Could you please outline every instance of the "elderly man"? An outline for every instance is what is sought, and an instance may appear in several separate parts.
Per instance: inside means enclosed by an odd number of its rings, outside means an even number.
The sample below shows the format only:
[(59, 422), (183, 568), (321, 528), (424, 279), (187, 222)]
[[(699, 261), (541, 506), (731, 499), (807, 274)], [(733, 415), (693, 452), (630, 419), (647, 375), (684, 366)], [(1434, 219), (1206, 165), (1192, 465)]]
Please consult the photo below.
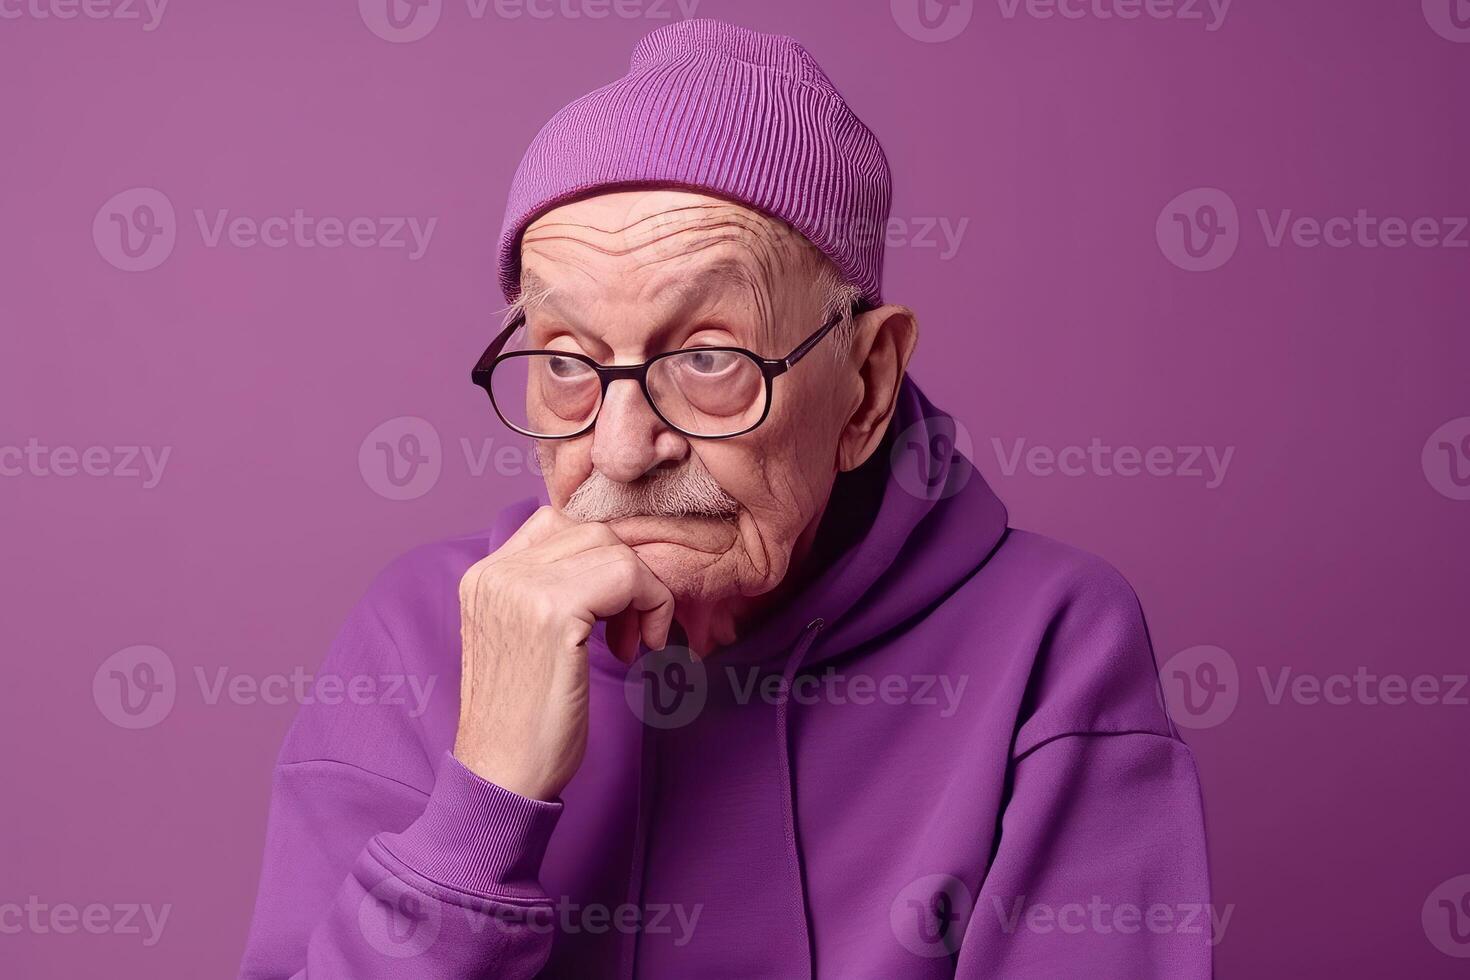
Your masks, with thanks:
[(638, 45), (629, 75), (565, 107), (537, 136), (515, 177), (501, 247), (501, 279), (512, 315), (473, 371), (502, 422), (536, 442), (551, 504), (511, 506), (484, 532), (415, 550), (382, 572), (338, 637), (322, 673), (447, 679), (421, 711), (394, 704), (314, 704), (302, 710), (278, 760), (264, 869), (243, 975), (262, 978), (685, 977), (1200, 977), (1210, 973), (1210, 909), (1198, 782), (1190, 754), (1165, 715), (1145, 625), (1132, 590), (1106, 563), (1008, 525), (1003, 506), (953, 444), (954, 421), (927, 402), (905, 371), (919, 334), (914, 312), (881, 299), (882, 242), (891, 190), (883, 150), (796, 41), (702, 20), (657, 30)]

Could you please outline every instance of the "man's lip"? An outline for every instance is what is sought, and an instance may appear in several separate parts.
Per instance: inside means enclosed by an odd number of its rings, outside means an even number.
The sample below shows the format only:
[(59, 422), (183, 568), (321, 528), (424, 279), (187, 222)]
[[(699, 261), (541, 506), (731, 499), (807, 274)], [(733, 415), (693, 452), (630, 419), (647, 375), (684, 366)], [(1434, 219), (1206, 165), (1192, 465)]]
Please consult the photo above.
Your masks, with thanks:
[(701, 515), (669, 516), (640, 516), (618, 518), (608, 522), (609, 526), (629, 545), (649, 544), (663, 542), (695, 546), (695, 542), (708, 544), (713, 537), (724, 538), (734, 534), (731, 519)]

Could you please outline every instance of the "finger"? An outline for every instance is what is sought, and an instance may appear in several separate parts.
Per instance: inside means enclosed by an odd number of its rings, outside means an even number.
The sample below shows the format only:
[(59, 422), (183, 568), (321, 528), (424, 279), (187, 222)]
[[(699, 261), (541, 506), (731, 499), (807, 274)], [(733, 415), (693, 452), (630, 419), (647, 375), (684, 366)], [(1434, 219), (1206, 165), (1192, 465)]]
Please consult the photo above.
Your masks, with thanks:
[(542, 542), (555, 535), (577, 524), (550, 505), (543, 505), (531, 514), (522, 524), (494, 553), (498, 556), (504, 556), (521, 552)]
[(607, 525), (595, 522), (578, 523), (574, 522), (568, 526), (554, 532), (520, 553), (519, 557), (523, 560), (545, 564), (574, 557), (582, 553), (605, 547), (622, 545), (621, 541)]
[(640, 634), (651, 649), (661, 649), (666, 645), (674, 609), (674, 598), (670, 591), (629, 547), (619, 544), (593, 549), (570, 559), (568, 571), (574, 580), (579, 603), (595, 618), (607, 618), (627, 610), (637, 613)]
[(607, 618), (606, 623), (605, 637), (609, 649), (618, 660), (626, 665), (630, 665), (637, 659), (640, 625), (639, 614), (630, 608)]

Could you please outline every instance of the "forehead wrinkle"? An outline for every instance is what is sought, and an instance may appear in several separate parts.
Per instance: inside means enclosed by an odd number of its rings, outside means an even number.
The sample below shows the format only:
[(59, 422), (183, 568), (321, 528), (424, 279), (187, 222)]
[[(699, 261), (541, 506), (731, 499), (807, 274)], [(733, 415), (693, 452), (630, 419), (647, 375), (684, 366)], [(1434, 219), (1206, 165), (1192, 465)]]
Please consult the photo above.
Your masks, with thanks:
[[(708, 272), (748, 290), (763, 334), (774, 340), (776, 321), (772, 289), (782, 270), (804, 268), (805, 251), (795, 246), (804, 239), (778, 221), (753, 210), (729, 203), (685, 204), (639, 217), (614, 230), (586, 222), (567, 221), (539, 222), (523, 239), (524, 246), (563, 244), (570, 253), (582, 248), (589, 253), (623, 258), (651, 248), (666, 249), (669, 253), (644, 262), (646, 267), (661, 265), (726, 243), (746, 250), (755, 268), (731, 261), (712, 266)], [(683, 303), (707, 288), (705, 276), (675, 275), (654, 289), (654, 295), (672, 289)], [(640, 239), (626, 244), (594, 241), (596, 237), (616, 235), (652, 222), (672, 220), (676, 227), (663, 227)], [(540, 251), (553, 261), (564, 262), (581, 272), (593, 284), (600, 276), (572, 255), (554, 255), (549, 248)], [(682, 237), (699, 234), (703, 239), (672, 249)], [(544, 286), (539, 277), (531, 281)]]
[(586, 221), (548, 221), (544, 218), (537, 221), (525, 233), (530, 236), (542, 231), (555, 228), (569, 228), (595, 232), (606, 235), (622, 234), (644, 224), (677, 216), (674, 220), (682, 219), (685, 227), (711, 227), (717, 223), (731, 223), (746, 222), (753, 230), (771, 224), (772, 220), (746, 208), (731, 204), (688, 204), (652, 212), (620, 226), (608, 228)]
[[(684, 261), (711, 249), (727, 245), (744, 250), (750, 257), (749, 263), (732, 256), (720, 258), (701, 268), (671, 270), (648, 289), (649, 300), (657, 300), (671, 294), (667, 301), (674, 307), (686, 306), (701, 298), (715, 298), (715, 285), (732, 286), (741, 291), (756, 311), (763, 328), (770, 324), (770, 297), (771, 267), (764, 254), (747, 236), (722, 235), (686, 243), (683, 248), (653, 257), (643, 263), (643, 268), (653, 270), (671, 263)], [(600, 277), (597, 271), (586, 267), (578, 255), (534, 247), (523, 250), (578, 272), (590, 283), (596, 283)], [(523, 292), (539, 291), (546, 297), (544, 301), (549, 309), (565, 310), (563, 299), (534, 270), (524, 269), (522, 275)]]
[[(735, 228), (772, 248), (774, 242), (788, 240), (788, 234), (777, 234), (785, 227), (783, 223), (741, 206), (725, 203), (686, 204), (647, 214), (618, 227), (606, 228), (589, 221), (548, 221), (543, 218), (526, 230), (522, 243), (563, 240), (608, 254), (621, 257), (685, 233)], [(595, 238), (620, 236), (651, 221), (665, 224), (645, 237), (638, 236), (621, 248), (614, 242), (596, 242)]]
[[(650, 288), (647, 293), (652, 300), (671, 292), (678, 304), (713, 294), (715, 285), (732, 286), (748, 294), (755, 305), (759, 306), (768, 286), (761, 274), (766, 268), (756, 255), (757, 270), (753, 271), (745, 264), (731, 257), (716, 260), (708, 266), (690, 270), (672, 270), (663, 280)], [(522, 295), (536, 295), (535, 306), (547, 301), (548, 307), (559, 308), (561, 304), (555, 289), (533, 269), (524, 267), (521, 278)], [(746, 246), (745, 242), (731, 237), (694, 243), (680, 252), (659, 256), (645, 263), (645, 268), (655, 269), (667, 263), (690, 258), (711, 248), (726, 244)], [(535, 254), (559, 266), (564, 266), (580, 274), (589, 282), (595, 283), (599, 278), (596, 271), (587, 267), (574, 256), (556, 255), (541, 249), (529, 249), (525, 254)]]

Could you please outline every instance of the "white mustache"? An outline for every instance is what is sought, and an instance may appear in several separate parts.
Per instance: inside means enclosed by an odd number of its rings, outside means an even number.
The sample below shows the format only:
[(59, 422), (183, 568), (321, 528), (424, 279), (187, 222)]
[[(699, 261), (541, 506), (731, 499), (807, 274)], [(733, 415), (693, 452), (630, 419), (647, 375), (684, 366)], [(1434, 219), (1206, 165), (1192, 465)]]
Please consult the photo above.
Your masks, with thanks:
[(574, 492), (563, 509), (565, 515), (579, 522), (606, 522), (623, 518), (644, 516), (665, 517), (727, 517), (735, 514), (740, 506), (704, 470), (686, 466), (673, 470), (658, 470), (633, 483), (617, 482), (595, 470)]

